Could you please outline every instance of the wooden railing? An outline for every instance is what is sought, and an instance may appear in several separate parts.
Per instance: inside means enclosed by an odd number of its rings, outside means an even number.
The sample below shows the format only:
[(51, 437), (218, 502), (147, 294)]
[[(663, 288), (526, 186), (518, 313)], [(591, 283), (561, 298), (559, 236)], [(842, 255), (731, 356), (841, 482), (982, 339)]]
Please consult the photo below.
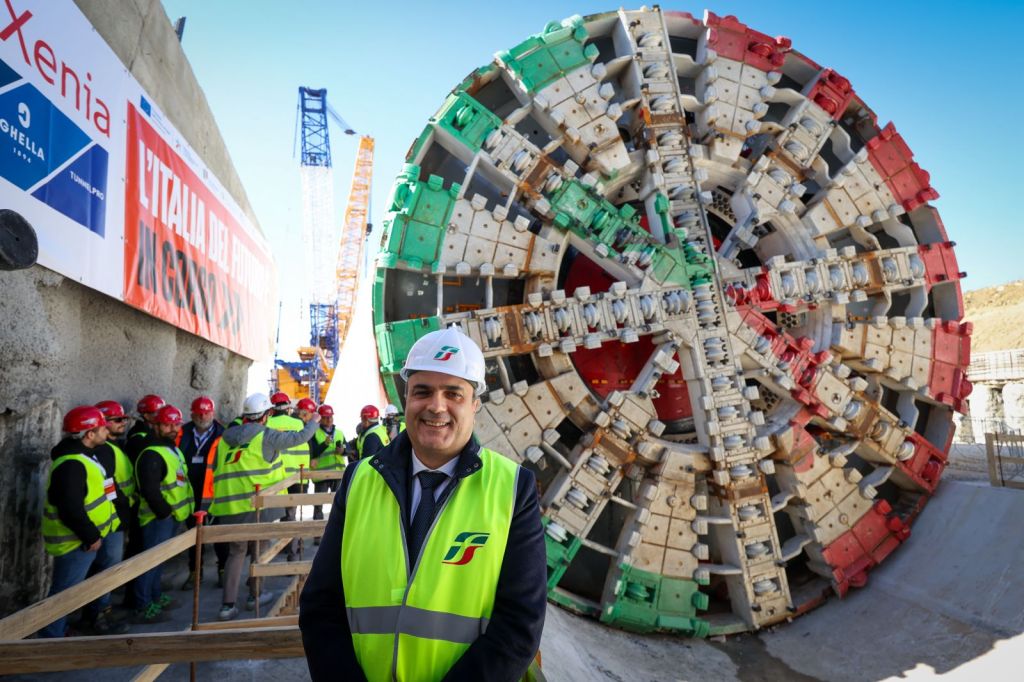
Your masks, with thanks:
[[(332, 503), (333, 493), (277, 494), (292, 484), (341, 478), (341, 472), (303, 471), (254, 494), (257, 523), (229, 525), (197, 526), (103, 571), (85, 581), (0, 620), (0, 674), (35, 673), (126, 666), (148, 665), (134, 680), (154, 680), (172, 663), (192, 662), (193, 679), (196, 661), (295, 658), (304, 656), (297, 624), (297, 598), (312, 561), (271, 563), (292, 539), (323, 535), (325, 520), (276, 522), (259, 522), (261, 510)], [(290, 575), (294, 578), (265, 616), (260, 618), (257, 604), (256, 618), (223, 622), (199, 623), (198, 616), (200, 581), (195, 580), (192, 625), (185, 631), (107, 636), (24, 640), (46, 625), (73, 612), (192, 547), (200, 548), (204, 544), (241, 541), (274, 542), (265, 549), (259, 549), (249, 569), (258, 586), (260, 577)], [(198, 562), (203, 552), (196, 551)]]

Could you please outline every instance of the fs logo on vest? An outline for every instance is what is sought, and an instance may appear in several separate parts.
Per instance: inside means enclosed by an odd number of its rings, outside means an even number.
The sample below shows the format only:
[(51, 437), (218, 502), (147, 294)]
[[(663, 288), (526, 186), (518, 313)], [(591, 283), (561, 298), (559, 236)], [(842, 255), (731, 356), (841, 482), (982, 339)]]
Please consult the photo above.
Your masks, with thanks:
[(459, 348), (448, 346), (441, 346), (441, 349), (435, 354), (434, 359), (442, 362), (447, 361), (452, 357), (459, 352)]
[(230, 464), (235, 464), (239, 462), (245, 450), (249, 445), (247, 444), (236, 450), (230, 452), (226, 454), (225, 461), (225, 465)]
[(449, 549), (441, 563), (460, 566), (468, 564), (473, 559), (475, 552), (485, 544), (489, 536), (489, 533), (474, 532), (461, 532), (455, 537), (455, 542)]

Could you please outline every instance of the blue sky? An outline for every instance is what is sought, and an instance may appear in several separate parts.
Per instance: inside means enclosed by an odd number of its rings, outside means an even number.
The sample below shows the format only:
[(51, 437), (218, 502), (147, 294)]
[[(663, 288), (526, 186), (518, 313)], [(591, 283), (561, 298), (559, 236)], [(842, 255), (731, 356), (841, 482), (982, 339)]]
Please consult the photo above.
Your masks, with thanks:
[[(207, 98), (260, 223), (278, 255), (284, 304), (297, 310), (295, 281), (301, 281), (301, 202), (298, 165), (293, 150), (298, 85), (327, 88), (332, 106), (356, 129), (376, 137), (376, 155), (372, 215), (379, 227), (387, 194), (409, 146), (453, 86), (472, 69), (489, 62), (495, 52), (513, 46), (554, 19), (615, 9), (619, 3), (546, 1), (492, 4), (477, 2), (304, 2), (163, 0), (169, 18), (188, 17), (183, 46)], [(1019, 80), (1024, 68), (1017, 36), (1024, 17), (1024, 2), (953, 3), (892, 1), (888, 2), (720, 2), (707, 7), (719, 14), (733, 14), (756, 30), (792, 38), (794, 48), (845, 76), (883, 124), (893, 120), (941, 195), (936, 205), (957, 250), (966, 291), (1024, 278), (1024, 224), (1019, 209), (1024, 189), (1019, 163), (1024, 139), (1016, 124), (1024, 107)], [(343, 209), (357, 141), (331, 130), (339, 212)], [(662, 7), (702, 15), (704, 4), (663, 3)]]

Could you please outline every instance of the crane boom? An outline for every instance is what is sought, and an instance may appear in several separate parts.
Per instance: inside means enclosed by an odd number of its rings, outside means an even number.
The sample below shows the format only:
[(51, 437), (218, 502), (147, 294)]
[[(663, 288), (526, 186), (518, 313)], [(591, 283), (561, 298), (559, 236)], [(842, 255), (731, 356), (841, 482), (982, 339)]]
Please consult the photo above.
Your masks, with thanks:
[(374, 138), (362, 135), (357, 153), (348, 202), (346, 207), (342, 229), (336, 274), (337, 290), (336, 309), (339, 346), (343, 345), (354, 313), (358, 288), (359, 266), (368, 226), (369, 205), (372, 177)]

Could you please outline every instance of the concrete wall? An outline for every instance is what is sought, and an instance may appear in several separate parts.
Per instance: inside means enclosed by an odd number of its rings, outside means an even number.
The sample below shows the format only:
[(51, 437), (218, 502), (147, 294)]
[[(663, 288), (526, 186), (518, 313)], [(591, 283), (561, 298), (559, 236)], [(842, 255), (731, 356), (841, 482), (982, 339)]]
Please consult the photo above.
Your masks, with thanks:
[(973, 390), (969, 400), (969, 412), (960, 419), (956, 441), (968, 443), (985, 443), (985, 432), (1002, 433), (1024, 433), (1024, 381), (988, 380), (974, 383)]
[[(201, 392), (214, 396), (220, 416), (231, 418), (239, 411), (244, 394), (249, 360), (142, 313), (40, 266), (17, 272), (0, 272), (0, 479), (0, 617), (45, 596), (51, 570), (40, 538), (40, 523), (51, 448), (59, 438), (62, 413), (74, 405), (115, 398), (132, 409), (138, 397), (153, 391), (187, 411), (188, 403)], [(83, 13), (257, 225), (209, 107), (158, 0), (75, 0)]]

